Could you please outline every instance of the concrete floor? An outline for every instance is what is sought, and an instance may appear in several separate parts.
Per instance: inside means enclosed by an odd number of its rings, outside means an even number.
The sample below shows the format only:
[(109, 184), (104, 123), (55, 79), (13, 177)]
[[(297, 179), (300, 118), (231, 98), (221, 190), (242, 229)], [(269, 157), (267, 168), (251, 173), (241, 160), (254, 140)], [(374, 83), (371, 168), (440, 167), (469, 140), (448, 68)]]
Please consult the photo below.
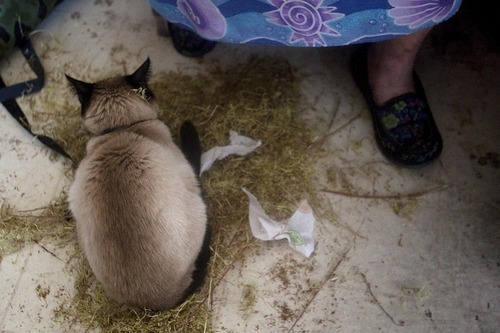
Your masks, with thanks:
[[(347, 70), (350, 47), (323, 49), (295, 49), (241, 45), (219, 45), (201, 61), (182, 57), (175, 52), (169, 40), (156, 35), (154, 20), (145, 1), (83, 1), (65, 0), (33, 36), (48, 76), (48, 86), (65, 85), (63, 71), (94, 81), (113, 71), (132, 70), (149, 55), (155, 71), (176, 69), (180, 67), (199, 68), (240, 61), (251, 54), (274, 55), (287, 58), (301, 76), (305, 106), (304, 117), (322, 135), (329, 133), (322, 155), (317, 158), (317, 187), (326, 207), (312, 207), (316, 210), (331, 208), (336, 216), (332, 221), (318, 220), (315, 228), (316, 250), (310, 258), (302, 257), (280, 242), (264, 244), (247, 255), (244, 262), (237, 263), (214, 292), (214, 327), (216, 332), (441, 332), (487, 333), (500, 332), (500, 175), (499, 171), (500, 135), (500, 53), (483, 28), (472, 24), (466, 13), (446, 26), (436, 28), (423, 47), (417, 66), (446, 145), (438, 162), (423, 168), (407, 170), (390, 164), (379, 153), (373, 139), (369, 113)], [(0, 332), (66, 332), (67, 328), (53, 319), (52, 310), (71, 299), (74, 277), (66, 261), (72, 251), (66, 247), (44, 242), (26, 246), (20, 251), (3, 258), (0, 268)], [(70, 183), (62, 159), (53, 161), (45, 148), (26, 133), (0, 105), (0, 192), (1, 200), (23, 211), (46, 205)], [(30, 75), (18, 53), (2, 62), (0, 72), (8, 84)], [(240, 312), (241, 296), (247, 286), (253, 287), (258, 298), (249, 313)], [(41, 110), (19, 101), (28, 115)]]

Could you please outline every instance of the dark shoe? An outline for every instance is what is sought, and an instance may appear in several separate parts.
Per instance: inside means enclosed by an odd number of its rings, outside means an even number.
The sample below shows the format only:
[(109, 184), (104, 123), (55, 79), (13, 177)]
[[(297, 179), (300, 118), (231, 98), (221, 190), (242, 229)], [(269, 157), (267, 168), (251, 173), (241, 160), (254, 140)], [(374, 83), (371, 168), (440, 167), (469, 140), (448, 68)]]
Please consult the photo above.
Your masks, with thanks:
[(169, 32), (173, 42), (175, 49), (181, 54), (188, 57), (200, 57), (211, 51), (215, 47), (216, 42), (207, 40), (202, 38), (192, 31), (181, 28), (169, 22), (168, 24)]
[(380, 106), (375, 103), (368, 79), (367, 64), (367, 47), (364, 47), (354, 53), (351, 59), (351, 73), (358, 87), (366, 100), (372, 116), (376, 140), (381, 151), (390, 160), (404, 166), (420, 166), (438, 158), (442, 150), (442, 139), (434, 120), (426, 98), (425, 91), (418, 76), (414, 71), (413, 76), (416, 93), (407, 93), (393, 98)]

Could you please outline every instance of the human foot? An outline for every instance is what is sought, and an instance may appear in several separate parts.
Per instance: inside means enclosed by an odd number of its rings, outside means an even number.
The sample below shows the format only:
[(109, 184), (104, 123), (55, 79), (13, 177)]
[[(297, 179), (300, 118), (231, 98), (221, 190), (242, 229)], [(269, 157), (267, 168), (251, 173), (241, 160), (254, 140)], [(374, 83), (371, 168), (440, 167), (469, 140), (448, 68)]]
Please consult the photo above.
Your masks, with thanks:
[(178, 53), (187, 57), (200, 57), (206, 54), (212, 50), (215, 46), (216, 42), (207, 40), (201, 37), (194, 32), (177, 26), (169, 22), (168, 24), (168, 28), (174, 47)]
[(417, 54), (423, 42), (431, 29), (423, 29), (415, 33), (379, 42), (373, 43), (369, 46), (367, 57), (368, 80), (373, 93), (374, 99), (377, 105), (381, 105), (393, 97), (399, 96), (405, 93), (416, 92), (413, 77), (413, 70)]
[(373, 98), (376, 104), (380, 106), (395, 96), (399, 96), (411, 92), (415, 92), (415, 88), (412, 75), (413, 69), (414, 56), (410, 52), (403, 50), (398, 50), (395, 52), (390, 51), (390, 49), (379, 44), (373, 44), (368, 48), (367, 55), (367, 69), (368, 81), (373, 94)]
[(351, 60), (351, 72), (369, 107), (372, 117), (376, 140), (381, 152), (391, 161), (407, 167), (423, 165), (435, 159), (440, 155), (442, 148), (442, 139), (435, 123), (427, 101), (423, 87), (416, 73), (412, 71), (410, 75), (412, 92), (407, 89), (409, 84), (394, 95), (389, 95), (389, 100), (379, 97), (378, 102), (369, 82), (368, 51), (366, 47), (356, 51)]

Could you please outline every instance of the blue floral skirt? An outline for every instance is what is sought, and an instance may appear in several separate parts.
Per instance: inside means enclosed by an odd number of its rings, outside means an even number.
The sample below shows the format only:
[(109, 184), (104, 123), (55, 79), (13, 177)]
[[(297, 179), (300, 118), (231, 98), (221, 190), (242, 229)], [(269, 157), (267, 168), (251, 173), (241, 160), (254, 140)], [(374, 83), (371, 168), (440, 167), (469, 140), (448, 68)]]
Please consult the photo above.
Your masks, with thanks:
[(461, 0), (149, 0), (151, 7), (166, 20), (178, 26), (192, 31), (207, 40), (236, 43), (280, 44), (284, 45), (310, 47), (347, 45), (357, 43), (372, 42), (408, 34), (443, 22), (455, 14), (461, 5)]

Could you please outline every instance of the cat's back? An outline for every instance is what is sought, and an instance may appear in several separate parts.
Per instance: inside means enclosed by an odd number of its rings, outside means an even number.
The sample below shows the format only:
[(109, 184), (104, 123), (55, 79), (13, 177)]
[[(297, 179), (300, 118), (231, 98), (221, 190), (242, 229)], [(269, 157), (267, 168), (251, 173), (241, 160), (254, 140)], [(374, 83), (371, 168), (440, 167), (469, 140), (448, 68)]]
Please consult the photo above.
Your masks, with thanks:
[[(77, 181), (87, 183), (86, 187), (89, 191), (93, 189), (98, 196), (101, 191), (103, 196), (110, 196), (109, 191), (117, 191), (122, 199), (127, 200), (122, 196), (131, 191), (147, 185), (150, 192), (155, 184), (159, 186), (178, 180), (183, 180), (187, 183), (196, 181), (192, 170), (180, 151), (171, 139), (169, 129), (159, 121), (151, 121), (125, 130), (119, 130), (93, 138), (88, 142), (86, 155), (79, 166), (76, 177)], [(93, 182), (96, 186), (95, 190), (90, 186)]]
[(110, 133), (90, 140), (87, 146), (87, 152), (79, 167), (77, 172), (86, 173), (88, 178), (85, 179), (86, 182), (94, 182), (98, 183), (100, 188), (110, 187), (119, 190), (122, 186), (127, 187), (131, 184), (159, 172), (167, 167), (163, 164), (165, 159), (164, 155), (169, 154), (169, 151), (160, 144), (151, 140), (144, 136), (130, 131), (121, 131)]
[[(145, 124), (141, 127), (131, 130), (114, 132), (92, 139), (88, 144), (86, 156), (79, 165), (69, 195), (70, 207), (76, 217), (80, 243), (97, 277), (106, 287), (107, 292), (115, 299), (127, 303), (137, 303), (133, 289), (125, 289), (121, 286), (140, 284), (145, 280), (161, 280), (162, 286), (151, 286), (151, 291), (147, 292), (148, 285), (137, 288), (149, 294), (148, 298), (161, 297), (164, 301), (171, 298), (164, 296), (170, 293), (177, 294), (172, 300), (178, 298), (189, 284), (194, 263), (193, 244), (201, 244), (205, 232), (206, 218), (205, 208), (194, 172), (181, 152), (169, 137), (168, 128), (164, 134), (156, 124)], [(109, 253), (114, 253), (113, 259), (109, 257)]]
[[(74, 202), (72, 209), (87, 211), (91, 210), (95, 214), (94, 219), (101, 220), (110, 219), (102, 214), (120, 214), (122, 218), (126, 217), (127, 211), (136, 215), (143, 214), (142, 218), (147, 219), (149, 215), (158, 213), (159, 210), (166, 210), (172, 204), (172, 214), (184, 207), (179, 207), (179, 202), (186, 207), (196, 207), (200, 205), (199, 189), (196, 177), (191, 167), (170, 137), (170, 133), (165, 125), (159, 121), (146, 123), (127, 130), (117, 131), (91, 139), (87, 146), (87, 154), (78, 167), (70, 193), (70, 203)], [(172, 198), (178, 198), (183, 199), (178, 202)], [(110, 207), (114, 207), (115, 212), (110, 211)], [(138, 213), (138, 207), (144, 211)]]

